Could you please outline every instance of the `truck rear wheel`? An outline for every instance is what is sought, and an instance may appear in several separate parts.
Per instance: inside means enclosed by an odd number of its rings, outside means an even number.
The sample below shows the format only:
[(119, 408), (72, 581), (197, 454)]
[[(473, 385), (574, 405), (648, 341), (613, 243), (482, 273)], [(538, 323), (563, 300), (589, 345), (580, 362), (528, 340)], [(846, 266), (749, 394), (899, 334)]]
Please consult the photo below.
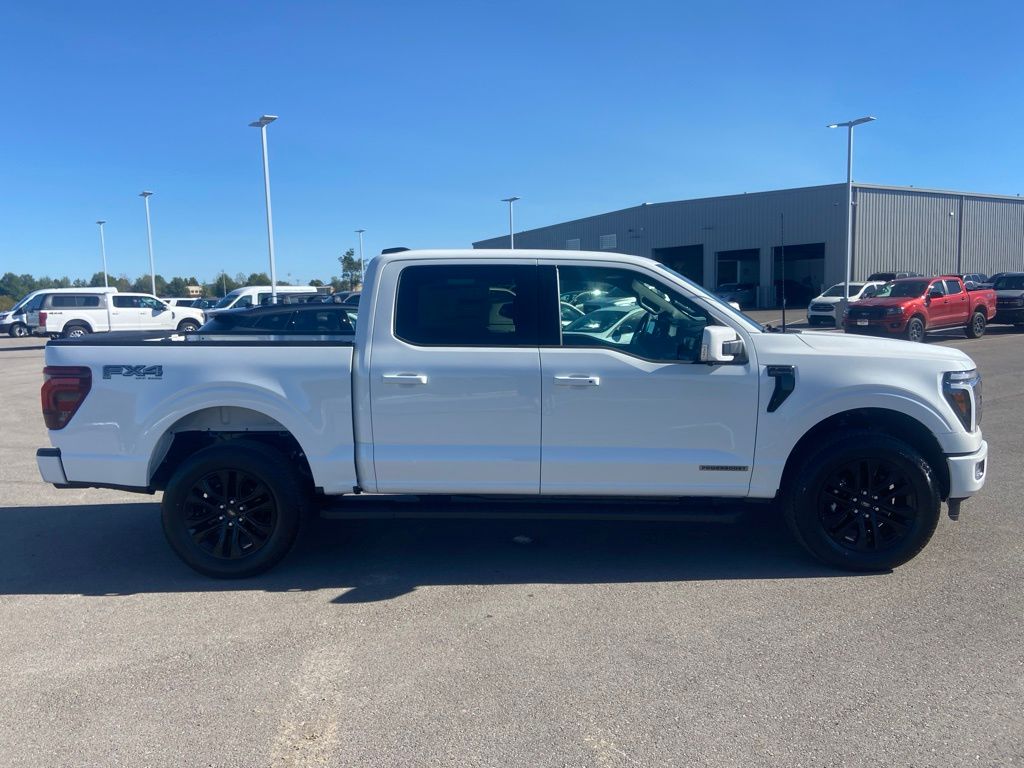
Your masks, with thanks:
[(966, 328), (966, 334), (968, 338), (975, 339), (982, 337), (986, 329), (986, 318), (983, 312), (979, 311), (975, 311), (972, 316), (970, 321)]
[(912, 317), (908, 322), (905, 333), (906, 339), (913, 342), (923, 342), (925, 335), (925, 325), (921, 318), (917, 317)]
[(198, 572), (217, 578), (245, 578), (267, 570), (284, 558), (293, 546), (308, 504), (308, 497), (296, 472), (281, 453), (257, 442), (238, 440), (200, 450), (183, 463), (173, 475), (164, 494), (161, 510), (164, 533), (171, 546), (183, 561)]
[(63, 334), (65, 338), (79, 338), (90, 333), (90, 329), (83, 325), (76, 324), (69, 326), (64, 330)]
[(785, 507), (786, 520), (799, 543), (821, 562), (840, 568), (858, 571), (888, 570), (909, 561), (921, 551), (934, 533), (940, 515), (940, 498), (930, 465), (913, 447), (888, 435), (866, 431), (847, 431), (836, 436), (799, 468)]

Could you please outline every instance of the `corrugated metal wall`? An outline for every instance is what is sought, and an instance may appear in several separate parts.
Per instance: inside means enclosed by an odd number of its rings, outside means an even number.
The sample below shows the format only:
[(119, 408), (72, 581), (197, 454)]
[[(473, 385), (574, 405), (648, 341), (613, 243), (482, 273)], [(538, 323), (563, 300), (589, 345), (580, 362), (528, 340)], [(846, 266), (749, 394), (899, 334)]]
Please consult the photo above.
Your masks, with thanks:
[[(564, 249), (576, 238), (582, 250), (599, 250), (601, 235), (616, 235), (616, 252), (650, 256), (655, 248), (703, 245), (705, 287), (716, 286), (717, 252), (756, 248), (760, 252), (762, 303), (771, 301), (772, 264), (771, 249), (781, 243), (780, 223), (784, 214), (786, 245), (825, 242), (825, 286), (842, 281), (845, 273), (846, 187), (842, 184), (646, 205), (517, 233), (516, 245), (523, 248)], [(949, 272), (1024, 270), (1024, 199), (862, 185), (855, 185), (854, 277), (863, 278), (872, 272), (901, 269), (930, 274)], [(476, 248), (505, 248), (509, 242), (507, 235), (473, 243)]]

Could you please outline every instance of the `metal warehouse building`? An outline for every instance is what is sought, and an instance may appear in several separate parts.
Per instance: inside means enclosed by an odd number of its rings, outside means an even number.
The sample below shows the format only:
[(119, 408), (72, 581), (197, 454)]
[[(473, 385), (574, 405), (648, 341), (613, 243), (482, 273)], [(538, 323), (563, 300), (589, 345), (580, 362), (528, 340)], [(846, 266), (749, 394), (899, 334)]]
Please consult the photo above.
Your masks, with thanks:
[[(756, 283), (759, 307), (777, 306), (784, 278), (788, 304), (795, 304), (844, 279), (847, 229), (845, 183), (821, 186), (643, 205), (514, 234), (516, 248), (606, 250), (655, 258), (710, 289), (726, 283)], [(905, 270), (929, 274), (1024, 270), (1024, 198), (861, 184), (853, 184), (853, 277), (861, 280), (873, 272)], [(508, 248), (507, 235), (473, 243), (476, 248)]]

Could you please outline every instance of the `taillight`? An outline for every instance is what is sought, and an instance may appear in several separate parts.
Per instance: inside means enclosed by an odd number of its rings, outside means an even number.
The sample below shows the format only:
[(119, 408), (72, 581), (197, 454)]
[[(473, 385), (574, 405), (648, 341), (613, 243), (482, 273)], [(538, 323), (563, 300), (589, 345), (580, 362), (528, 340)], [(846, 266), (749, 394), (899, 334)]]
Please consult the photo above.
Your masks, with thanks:
[(44, 381), (41, 390), (41, 403), (44, 420), (48, 429), (55, 430), (62, 429), (72, 418), (91, 389), (91, 371), (88, 367), (68, 366), (48, 366), (43, 369)]
[(45, 328), (46, 322), (48, 317), (47, 312), (41, 311), (39, 313), (39, 326)]

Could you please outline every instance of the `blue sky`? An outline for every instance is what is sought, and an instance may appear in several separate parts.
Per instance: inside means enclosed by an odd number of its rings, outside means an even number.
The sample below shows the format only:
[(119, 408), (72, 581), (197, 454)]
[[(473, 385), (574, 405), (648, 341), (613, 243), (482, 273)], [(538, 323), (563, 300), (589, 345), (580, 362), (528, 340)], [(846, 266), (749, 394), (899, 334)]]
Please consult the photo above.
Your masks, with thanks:
[(172, 3), (42, 2), (0, 4), (0, 58), (6, 114), (0, 125), (0, 272), (88, 276), (100, 267), (95, 219), (105, 218), (110, 272), (135, 276), (148, 271), (141, 190), (150, 188), (157, 272), (209, 279), (217, 273), (267, 269), (259, 132), (246, 125), (263, 112), (281, 115), (269, 130), (278, 274), (304, 280), (337, 272), (336, 256), (356, 242), (355, 228), (365, 227), (367, 255), (389, 246), (460, 247), (507, 230), (504, 196), (518, 195), (517, 230), (641, 203), (843, 181), (845, 174), (845, 134), (825, 129), (825, 123), (875, 113), (878, 123), (858, 129), (855, 178), (864, 182), (1024, 194), (1024, 78), (1019, 37), (1024, 21), (1024, 3), (878, 2), (532, 2), (177, 2)]

